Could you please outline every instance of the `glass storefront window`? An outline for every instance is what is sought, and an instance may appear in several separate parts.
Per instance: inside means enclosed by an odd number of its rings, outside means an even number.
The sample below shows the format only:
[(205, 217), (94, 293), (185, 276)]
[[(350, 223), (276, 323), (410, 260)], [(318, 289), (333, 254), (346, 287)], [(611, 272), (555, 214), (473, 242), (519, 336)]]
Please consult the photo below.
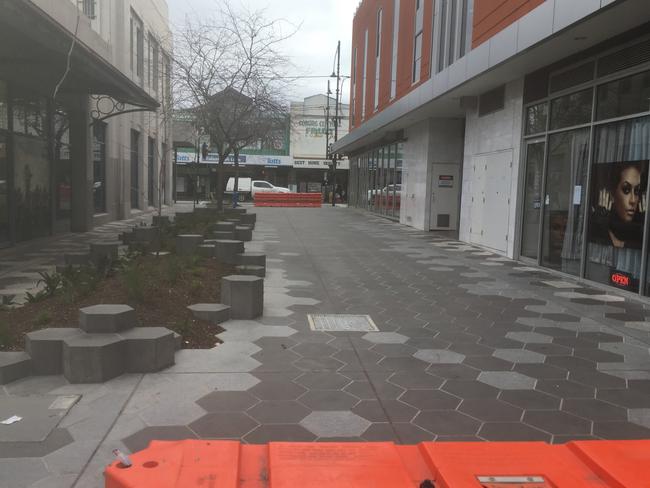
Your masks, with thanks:
[(546, 181), (546, 192), (544, 206), (542, 265), (574, 275), (580, 274), (584, 210), (588, 161), (590, 130), (588, 128), (549, 135), (549, 151)]
[(14, 143), (14, 195), (16, 212), (15, 216), (16, 226), (16, 240), (20, 241), (49, 235), (51, 219), (50, 212), (50, 167), (46, 141), (41, 139), (23, 135), (15, 134), (13, 139)]
[(93, 123), (93, 190), (94, 213), (102, 213), (106, 211), (106, 130), (107, 124), (100, 122)]
[(399, 218), (400, 214), (401, 202), (402, 194), (402, 168), (403, 160), (402, 162), (403, 146), (402, 142), (395, 145), (396, 152), (395, 157), (395, 178), (396, 190), (395, 207), (394, 205), (395, 212), (395, 216)]
[(551, 108), (550, 129), (553, 130), (589, 123), (591, 121), (593, 96), (592, 97), (593, 90), (590, 88), (585, 90), (560, 97), (551, 101)]
[(597, 98), (597, 120), (601, 120), (646, 112), (650, 111), (650, 71), (647, 71), (602, 85), (598, 87)]
[(67, 225), (66, 221), (69, 221), (71, 213), (71, 153), (69, 135), (69, 119), (67, 113), (60, 108), (54, 114), (54, 152), (55, 156), (56, 194), (56, 218), (63, 223), (58, 226), (58, 230), (64, 230)]
[(529, 107), (526, 112), (526, 125), (525, 132), (527, 135), (540, 133), (546, 131), (546, 126), (548, 114), (548, 104), (545, 102), (540, 104)]
[(523, 218), (522, 231), (521, 254), (523, 256), (536, 259), (538, 255), (539, 231), (539, 227), (542, 197), (542, 184), (544, 160), (545, 142), (532, 142), (527, 145), (526, 152), (526, 161), (525, 190), (523, 205)]
[(646, 207), (646, 193), (650, 152), (650, 117), (599, 126), (595, 131), (594, 154), (591, 182), (587, 261), (587, 278), (631, 291), (638, 291), (641, 265), (641, 253)]
[(7, 93), (7, 88), (6, 83), (0, 80), (0, 130), (8, 130), (8, 116)]

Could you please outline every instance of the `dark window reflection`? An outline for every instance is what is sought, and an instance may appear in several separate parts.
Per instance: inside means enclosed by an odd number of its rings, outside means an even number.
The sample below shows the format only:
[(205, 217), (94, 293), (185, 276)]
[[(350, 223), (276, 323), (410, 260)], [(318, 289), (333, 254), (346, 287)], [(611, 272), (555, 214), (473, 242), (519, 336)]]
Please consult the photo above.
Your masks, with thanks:
[(584, 124), (591, 121), (592, 103), (592, 88), (560, 97), (551, 101), (551, 110), (550, 129), (552, 130)]

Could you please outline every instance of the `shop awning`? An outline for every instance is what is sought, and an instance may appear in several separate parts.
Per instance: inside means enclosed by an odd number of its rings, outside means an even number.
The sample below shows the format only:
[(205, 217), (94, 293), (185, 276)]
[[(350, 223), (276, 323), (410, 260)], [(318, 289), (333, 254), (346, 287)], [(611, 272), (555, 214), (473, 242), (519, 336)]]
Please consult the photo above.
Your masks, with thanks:
[[(51, 94), (66, 69), (67, 55), (74, 38), (74, 27), (76, 23), (76, 6), (68, 1), (56, 2), (57, 13), (74, 20), (72, 31), (62, 25), (29, 0), (0, 0), (0, 78), (12, 82), (19, 87), (26, 87), (46, 95)], [(110, 47), (100, 36), (90, 29), (87, 18), (82, 14), (76, 42), (71, 57), (70, 70), (60, 90), (61, 94), (107, 95), (121, 102), (141, 107), (154, 109), (160, 106), (158, 102), (106, 59), (110, 54)], [(89, 44), (94, 45), (98, 49), (90, 49)]]

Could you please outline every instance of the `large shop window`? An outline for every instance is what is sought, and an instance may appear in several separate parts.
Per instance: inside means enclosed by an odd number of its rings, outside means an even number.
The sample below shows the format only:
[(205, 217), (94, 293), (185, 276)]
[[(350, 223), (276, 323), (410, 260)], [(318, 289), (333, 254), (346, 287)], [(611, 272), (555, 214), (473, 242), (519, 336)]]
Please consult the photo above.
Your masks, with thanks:
[(641, 250), (643, 241), (645, 213), (647, 209), (648, 160), (650, 156), (650, 116), (597, 127), (595, 135), (595, 153), (591, 181), (588, 247), (587, 278), (633, 291), (638, 291), (642, 256)]
[(642, 73), (602, 85), (598, 89), (597, 119), (602, 120), (650, 111), (650, 70)]
[(93, 172), (94, 178), (93, 191), (94, 213), (102, 213), (106, 212), (106, 136), (107, 124), (100, 122), (93, 123)]
[(522, 238), (521, 255), (530, 258), (536, 259), (538, 255), (539, 231), (540, 216), (542, 196), (542, 185), (545, 147), (545, 143), (543, 142), (532, 142), (527, 145), (526, 152), (526, 168), (523, 223), (522, 228)]
[(589, 128), (550, 135), (549, 140), (549, 148), (544, 209), (542, 265), (579, 276), (582, 244), (582, 235), (588, 163)]
[(71, 185), (72, 170), (71, 163), (70, 128), (70, 123), (68, 115), (63, 108), (59, 107), (54, 114), (54, 138), (55, 172), (56, 185), (55, 190), (57, 230), (60, 231), (67, 230), (71, 214), (71, 198), (72, 194)]
[(553, 130), (585, 124), (591, 122), (593, 93), (592, 88), (557, 98), (551, 102), (551, 108), (550, 129)]
[(131, 189), (130, 193), (131, 199), (131, 209), (140, 209), (139, 197), (140, 193), (139, 188), (139, 177), (140, 155), (140, 134), (138, 131), (131, 129), (131, 140), (130, 153), (131, 159), (130, 163), (131, 181)]

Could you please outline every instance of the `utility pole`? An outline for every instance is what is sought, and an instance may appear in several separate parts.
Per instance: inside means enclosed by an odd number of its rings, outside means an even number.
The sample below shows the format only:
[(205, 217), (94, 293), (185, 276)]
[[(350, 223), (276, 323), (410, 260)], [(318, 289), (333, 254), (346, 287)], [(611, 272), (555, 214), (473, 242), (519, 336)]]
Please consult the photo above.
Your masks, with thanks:
[[(338, 140), (339, 109), (340, 83), (340, 51), (341, 43), (339, 39), (337, 46), (336, 57), (336, 73), (332, 73), (332, 77), (336, 78), (335, 112), (334, 123), (334, 143)], [(335, 207), (336, 197), (336, 176), (337, 156), (335, 152), (332, 153), (333, 187), (332, 206)]]
[(326, 147), (326, 159), (330, 159), (329, 138), (329, 132), (330, 110), (330, 98), (331, 92), (330, 85), (330, 81), (328, 78), (327, 83), (327, 97), (325, 112), (325, 125)]

